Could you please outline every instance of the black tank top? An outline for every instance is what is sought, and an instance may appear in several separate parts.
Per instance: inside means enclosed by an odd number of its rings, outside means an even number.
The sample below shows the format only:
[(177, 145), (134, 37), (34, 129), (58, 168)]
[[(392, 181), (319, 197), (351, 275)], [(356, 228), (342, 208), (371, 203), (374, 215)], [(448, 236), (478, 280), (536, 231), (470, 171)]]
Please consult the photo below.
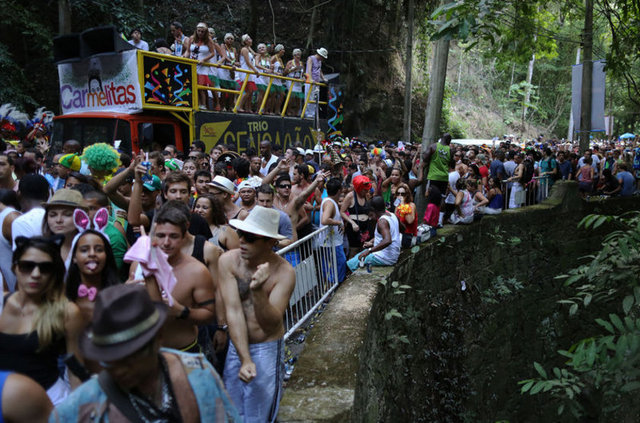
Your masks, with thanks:
[(206, 241), (205, 237), (201, 235), (195, 235), (194, 240), (194, 244), (192, 253), (192, 257), (197, 259), (199, 261), (206, 265), (204, 258), (204, 245)]
[(354, 216), (358, 215), (362, 217), (362, 216), (366, 216), (365, 220), (356, 219), (352, 219), (357, 222), (358, 226), (362, 229), (367, 229), (369, 225), (369, 220), (368, 216), (370, 211), (371, 211), (371, 207), (369, 202), (365, 200), (365, 204), (361, 206), (358, 202), (357, 194), (356, 196), (354, 192), (354, 202), (353, 206), (349, 207), (347, 210), (350, 216)]
[(57, 361), (59, 355), (64, 352), (64, 340), (60, 338), (42, 351), (38, 351), (39, 343), (37, 331), (26, 334), (8, 334), (0, 332), (0, 368), (17, 372), (29, 376), (37, 382), (46, 390), (50, 388), (57, 380), (59, 376)]

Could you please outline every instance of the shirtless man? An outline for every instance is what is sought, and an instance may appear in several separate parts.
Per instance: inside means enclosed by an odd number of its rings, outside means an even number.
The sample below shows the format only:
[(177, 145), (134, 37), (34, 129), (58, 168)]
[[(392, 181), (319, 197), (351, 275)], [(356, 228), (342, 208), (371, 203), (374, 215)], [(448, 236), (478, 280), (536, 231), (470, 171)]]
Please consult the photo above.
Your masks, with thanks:
[[(159, 247), (168, 257), (168, 261), (178, 282), (171, 293), (175, 303), (169, 308), (169, 316), (165, 325), (163, 335), (163, 346), (180, 350), (186, 352), (200, 352), (197, 342), (198, 331), (197, 326), (209, 323), (214, 319), (214, 302), (215, 294), (213, 281), (208, 269), (196, 259), (183, 253), (181, 249), (184, 242), (189, 222), (185, 215), (175, 208), (173, 202), (169, 202), (159, 209), (155, 217), (155, 227), (152, 234), (153, 243)], [(148, 291), (155, 301), (161, 300), (156, 284), (147, 284)]]
[[(208, 241), (201, 235), (193, 235), (186, 231), (181, 249), (182, 254), (194, 258), (206, 266), (212, 279), (213, 287), (215, 294), (215, 316), (216, 314), (215, 324), (209, 328), (211, 339), (207, 339), (206, 335), (202, 335), (199, 339), (200, 343), (207, 343), (207, 345), (201, 345), (203, 348), (203, 353), (208, 354), (211, 341), (213, 342), (213, 348), (217, 354), (223, 354), (225, 348), (227, 343), (227, 331), (226, 318), (220, 292), (218, 288), (218, 261), (220, 256), (223, 252), (222, 248)], [(173, 200), (166, 203), (164, 207), (171, 207), (176, 211), (182, 213), (185, 219), (189, 219), (191, 214), (188, 206), (182, 201)], [(219, 372), (222, 368), (223, 361), (218, 361), (215, 366)]]
[(225, 365), (224, 380), (228, 393), (245, 421), (256, 422), (275, 421), (282, 387), (283, 355), (284, 313), (295, 285), (295, 274), (293, 268), (286, 260), (274, 253), (272, 249), (281, 237), (278, 233), (279, 212), (256, 205), (244, 222), (236, 219), (229, 221), (230, 225), (236, 228), (240, 237), (240, 248), (227, 252), (221, 256), (219, 263), (220, 282), (231, 340)]
[(238, 204), (242, 210), (247, 212), (247, 216), (256, 204), (256, 190), (252, 183), (248, 181), (242, 181), (238, 186), (238, 191), (240, 200), (240, 204)]
[(287, 213), (296, 231), (294, 235), (294, 240), (298, 240), (297, 230), (301, 229), (310, 222), (310, 218), (306, 211), (304, 204), (309, 197), (322, 182), (331, 175), (329, 172), (320, 173), (316, 174), (316, 178), (301, 191), (295, 197), (291, 195), (292, 185), (291, 181), (287, 172), (289, 166), (285, 160), (281, 160), (278, 164), (263, 180), (263, 184), (270, 183), (275, 179), (276, 195), (273, 202), (275, 208)]

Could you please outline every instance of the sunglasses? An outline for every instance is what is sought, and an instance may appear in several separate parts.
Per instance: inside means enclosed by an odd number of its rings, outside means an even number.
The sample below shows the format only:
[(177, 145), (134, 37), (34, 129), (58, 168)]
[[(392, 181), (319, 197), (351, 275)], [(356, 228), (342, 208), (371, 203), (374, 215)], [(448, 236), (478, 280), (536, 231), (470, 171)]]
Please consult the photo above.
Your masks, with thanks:
[(247, 232), (241, 230), (237, 230), (238, 237), (240, 237), (244, 239), (247, 243), (251, 244), (255, 242), (260, 239), (264, 239), (266, 237), (264, 237)]
[(279, 187), (277, 188), (286, 189), (291, 189), (291, 185), (286, 184), (282, 184), (277, 186)]
[(43, 262), (37, 262), (25, 260), (21, 260), (17, 262), (17, 266), (19, 271), (24, 274), (31, 274), (37, 266), (41, 274), (49, 274), (53, 273), (54, 269), (54, 263), (49, 261)]
[(402, 196), (406, 195), (406, 192), (397, 192), (396, 195), (402, 195)]

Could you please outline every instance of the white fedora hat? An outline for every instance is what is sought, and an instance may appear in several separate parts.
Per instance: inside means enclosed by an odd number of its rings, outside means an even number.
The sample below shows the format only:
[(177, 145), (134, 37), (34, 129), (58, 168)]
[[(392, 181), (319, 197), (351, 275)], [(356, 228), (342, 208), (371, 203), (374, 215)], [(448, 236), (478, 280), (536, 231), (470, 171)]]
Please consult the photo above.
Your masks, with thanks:
[(228, 224), (239, 230), (253, 234), (275, 239), (285, 239), (286, 237), (279, 234), (278, 231), (280, 215), (280, 212), (274, 209), (262, 207), (263, 206), (255, 206), (244, 220), (236, 219), (231, 219)]
[(322, 48), (317, 49), (317, 54), (318, 54), (324, 58), (327, 59), (328, 57), (328, 51), (326, 49), (321, 47)]
[(232, 195), (235, 194), (235, 187), (232, 181), (225, 177), (217, 174), (211, 182), (207, 183), (207, 185), (220, 190), (228, 193)]

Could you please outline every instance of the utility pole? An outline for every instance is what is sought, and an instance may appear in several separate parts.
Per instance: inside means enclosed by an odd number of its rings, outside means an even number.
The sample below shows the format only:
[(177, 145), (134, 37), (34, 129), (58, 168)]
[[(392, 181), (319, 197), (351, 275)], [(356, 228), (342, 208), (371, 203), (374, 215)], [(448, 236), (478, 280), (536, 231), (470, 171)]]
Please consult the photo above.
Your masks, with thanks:
[[(573, 118), (573, 111), (570, 111), (570, 115), (568, 133), (567, 140), (569, 141), (573, 141), (574, 139), (574, 126), (575, 124)], [(576, 60), (576, 65), (580, 65), (580, 47), (579, 45), (577, 49)]]
[(585, 0), (585, 21), (583, 37), (584, 55), (583, 59), (581, 99), (580, 145), (580, 154), (583, 154), (585, 150), (589, 148), (590, 142), (591, 121), (592, 85), (593, 62), (592, 58), (593, 28), (593, 0)]
[(413, 44), (414, 11), (414, 0), (408, 0), (408, 18), (407, 41), (406, 48), (405, 71), (405, 88), (404, 105), (403, 128), (403, 139), (405, 142), (411, 142), (411, 107), (412, 85), (412, 66)]
[[(441, 39), (436, 42), (432, 66), (430, 75), (428, 99), (426, 108), (424, 126), (422, 138), (422, 152), (425, 153), (431, 144), (437, 142), (440, 135), (440, 126), (444, 93), (445, 89), (446, 73), (450, 41), (446, 39)], [(416, 203), (418, 211), (418, 216), (423, 216), (426, 209), (425, 188), (424, 186), (417, 190)], [(423, 172), (423, 183), (427, 178), (427, 174)]]

